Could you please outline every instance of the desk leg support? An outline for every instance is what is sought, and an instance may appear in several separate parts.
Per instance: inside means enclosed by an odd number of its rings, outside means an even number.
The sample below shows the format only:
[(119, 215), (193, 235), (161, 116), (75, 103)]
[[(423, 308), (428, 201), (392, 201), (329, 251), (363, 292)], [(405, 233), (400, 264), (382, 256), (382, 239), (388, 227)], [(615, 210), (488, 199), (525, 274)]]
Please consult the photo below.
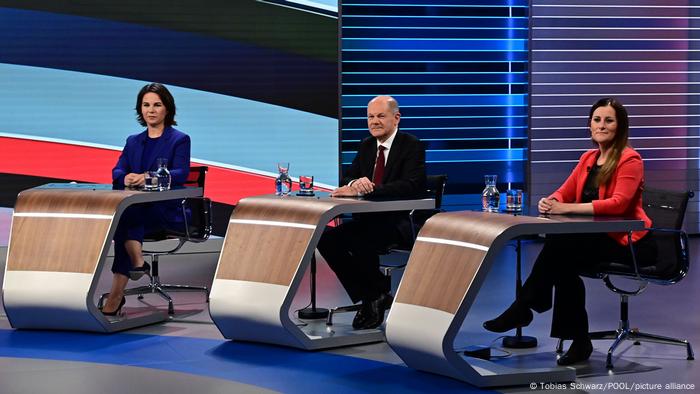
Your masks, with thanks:
[(298, 311), (298, 317), (301, 319), (326, 319), (329, 313), (328, 309), (324, 308), (317, 308), (316, 305), (316, 264), (315, 251), (311, 258), (310, 267), (310, 278), (311, 288), (310, 293), (311, 301), (311, 307), (305, 308)]
[[(515, 348), (521, 349), (528, 348), (533, 348), (537, 346), (537, 338), (530, 336), (522, 336), (522, 328), (516, 328), (516, 336), (505, 336), (502, 341), (502, 347)], [(516, 299), (520, 296), (520, 292), (522, 288), (521, 257), (521, 241), (519, 238), (516, 242), (516, 287), (515, 291)]]

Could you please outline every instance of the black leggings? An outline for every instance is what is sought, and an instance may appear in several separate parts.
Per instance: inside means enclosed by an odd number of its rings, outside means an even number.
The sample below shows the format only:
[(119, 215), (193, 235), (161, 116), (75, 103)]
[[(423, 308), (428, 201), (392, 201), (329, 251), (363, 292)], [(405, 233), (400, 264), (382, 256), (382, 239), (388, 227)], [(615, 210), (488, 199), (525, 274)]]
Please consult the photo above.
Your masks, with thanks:
[[(566, 339), (586, 338), (588, 334), (588, 318), (585, 306), (585, 289), (583, 281), (579, 275), (583, 272), (590, 272), (603, 262), (618, 262), (633, 265), (629, 247), (620, 244), (606, 234), (568, 234), (548, 236), (544, 246), (536, 260), (531, 273), (525, 282), (517, 302), (541, 313), (553, 307), (551, 337)], [(656, 259), (656, 243), (649, 232), (646, 236), (634, 243), (638, 265), (648, 265)], [(552, 304), (552, 289), (554, 289), (554, 300)]]

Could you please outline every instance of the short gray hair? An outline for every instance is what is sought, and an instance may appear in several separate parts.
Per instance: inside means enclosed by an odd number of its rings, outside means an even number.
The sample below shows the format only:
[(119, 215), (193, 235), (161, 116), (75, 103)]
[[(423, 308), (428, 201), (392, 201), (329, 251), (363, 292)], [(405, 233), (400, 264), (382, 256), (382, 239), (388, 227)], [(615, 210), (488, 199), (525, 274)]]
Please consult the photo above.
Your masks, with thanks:
[(391, 96), (387, 95), (379, 95), (371, 99), (369, 103), (380, 100), (385, 100), (390, 109), (393, 114), (395, 114), (399, 112), (399, 104), (397, 100)]

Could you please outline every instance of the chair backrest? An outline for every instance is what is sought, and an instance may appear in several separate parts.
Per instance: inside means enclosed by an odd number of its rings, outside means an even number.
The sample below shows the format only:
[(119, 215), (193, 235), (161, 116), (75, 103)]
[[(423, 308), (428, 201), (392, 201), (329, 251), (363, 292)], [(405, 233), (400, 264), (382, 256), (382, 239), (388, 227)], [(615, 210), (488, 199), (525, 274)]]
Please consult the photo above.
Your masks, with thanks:
[[(212, 218), (211, 199), (204, 197), (195, 197), (191, 198), (186, 198), (181, 201), (181, 211), (186, 224), (186, 228), (184, 232), (171, 229), (166, 229), (145, 235), (144, 241), (149, 242), (178, 238), (182, 241), (179, 246), (167, 253), (173, 253), (180, 249), (180, 248), (185, 241), (196, 242), (205, 242), (209, 237), (212, 230)], [(208, 166), (191, 166), (189, 174), (183, 186), (196, 187), (201, 187), (204, 191), (205, 179), (208, 170)]]
[(643, 191), (642, 198), (643, 207), (645, 212), (652, 220), (654, 228), (663, 228), (681, 230), (690, 194), (688, 191), (671, 191), (646, 187)]
[(428, 195), (435, 197), (435, 210), (441, 210), (443, 195), (447, 180), (447, 175), (443, 174), (438, 175), (428, 175), (426, 178), (426, 188)]
[(642, 270), (644, 274), (666, 280), (677, 281), (687, 273), (689, 262), (687, 238), (681, 230), (686, 210), (691, 193), (684, 191), (671, 191), (652, 188), (645, 188), (642, 196), (643, 208), (652, 221), (652, 231), (658, 250), (656, 263), (650, 267), (644, 267)]
[(196, 187), (200, 187), (204, 190), (205, 184), (205, 180), (208, 169), (208, 166), (191, 166), (189, 174), (184, 184), (185, 186)]
[(212, 208), (211, 199), (204, 197), (198, 197), (194, 198), (188, 198), (183, 203), (185, 207), (190, 209), (191, 217), (188, 223), (188, 240), (192, 242), (202, 242), (208, 239), (211, 234), (212, 228)]
[[(201, 197), (183, 199), (183, 215), (187, 215), (184, 210), (189, 210), (191, 213), (190, 218), (187, 222), (187, 230), (186, 239), (192, 242), (203, 242), (211, 235), (212, 221), (211, 202), (209, 198)], [(201, 187), (204, 192), (206, 175), (208, 171), (208, 166), (191, 166), (189, 174), (184, 184), (185, 186), (196, 187)]]
[[(393, 251), (409, 253), (415, 241), (416, 235), (427, 219), (441, 211), (443, 196), (447, 179), (447, 175), (442, 174), (440, 175), (428, 175), (426, 178), (426, 190), (423, 198), (435, 198), (435, 209), (412, 210), (409, 214), (412, 236), (410, 240), (405, 240), (403, 244), (391, 245), (384, 249), (378, 251), (379, 254), (388, 254)], [(397, 266), (391, 265), (394, 268), (405, 266), (405, 263)]]
[(426, 197), (435, 199), (435, 209), (423, 210), (416, 210), (411, 213), (414, 225), (418, 228), (422, 227), (426, 220), (435, 214), (441, 211), (443, 197), (448, 175), (442, 174), (438, 175), (428, 175), (426, 178)]

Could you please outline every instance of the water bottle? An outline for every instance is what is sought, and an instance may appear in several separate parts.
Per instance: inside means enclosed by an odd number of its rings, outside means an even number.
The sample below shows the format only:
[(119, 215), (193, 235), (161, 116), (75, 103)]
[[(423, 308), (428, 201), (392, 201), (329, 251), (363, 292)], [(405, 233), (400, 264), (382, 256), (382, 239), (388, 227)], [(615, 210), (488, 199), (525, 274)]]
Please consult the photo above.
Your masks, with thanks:
[(289, 163), (281, 162), (277, 164), (279, 174), (275, 180), (275, 185), (276, 195), (284, 196), (288, 195), (291, 191), (292, 187), (292, 181), (288, 174), (289, 168)]
[(168, 162), (166, 158), (157, 158), (158, 170), (157, 168), (156, 173), (158, 180), (158, 191), (165, 191), (170, 189), (171, 179), (170, 173), (166, 166)]
[(500, 194), (496, 187), (497, 175), (485, 175), (484, 178), (485, 183), (485, 187), (482, 193), (482, 210), (489, 212), (499, 212)]

